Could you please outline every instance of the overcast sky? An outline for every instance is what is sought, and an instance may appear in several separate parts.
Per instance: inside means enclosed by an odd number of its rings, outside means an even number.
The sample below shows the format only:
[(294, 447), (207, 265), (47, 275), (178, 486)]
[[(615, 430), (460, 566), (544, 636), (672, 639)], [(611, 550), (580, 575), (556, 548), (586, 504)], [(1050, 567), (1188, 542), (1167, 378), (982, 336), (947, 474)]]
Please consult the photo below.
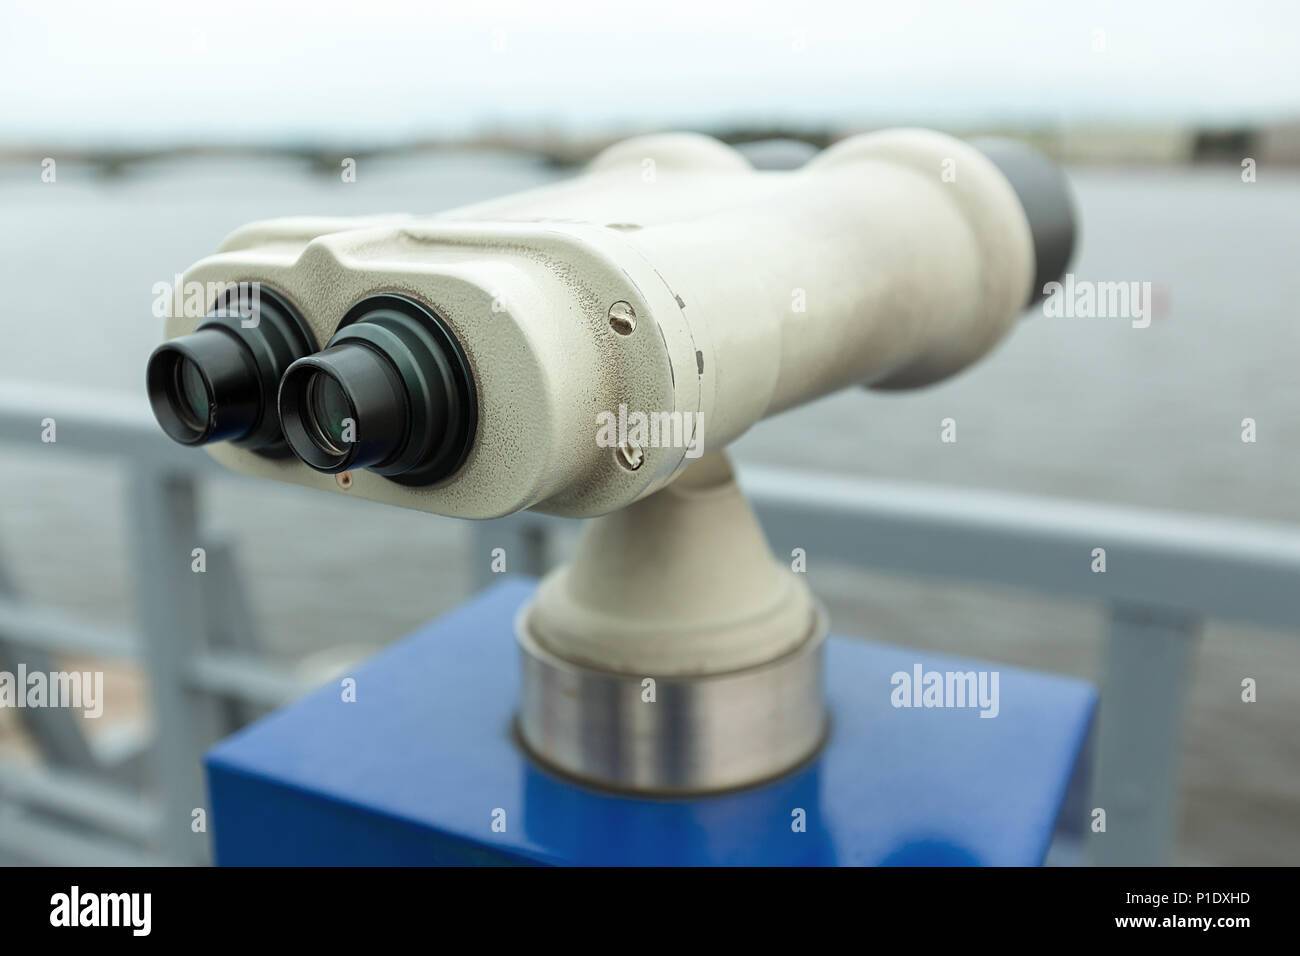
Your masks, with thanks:
[(242, 0), (112, 3), (93, 0), (0, 0), (0, 140), (123, 141), (192, 139), (401, 138), (412, 135), (459, 134), (493, 126), (552, 126), (569, 130), (740, 122), (938, 122), (1034, 119), (1195, 119), (1218, 122), (1300, 116), (1300, 2), (1006, 2), (971, 0), (860, 2), (665, 0), (635, 2), (432, 3)]

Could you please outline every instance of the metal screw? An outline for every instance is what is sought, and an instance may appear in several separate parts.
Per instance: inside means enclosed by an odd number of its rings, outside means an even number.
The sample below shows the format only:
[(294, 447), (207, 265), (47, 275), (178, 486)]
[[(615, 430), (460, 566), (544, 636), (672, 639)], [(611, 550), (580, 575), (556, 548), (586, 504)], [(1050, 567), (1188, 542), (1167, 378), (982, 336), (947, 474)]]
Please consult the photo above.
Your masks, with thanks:
[(611, 326), (615, 332), (621, 335), (628, 335), (632, 333), (636, 324), (636, 314), (631, 304), (626, 301), (620, 300), (611, 305), (608, 312), (608, 318)]
[(337, 483), (341, 489), (348, 490), (352, 487), (354, 480), (351, 471), (338, 472), (335, 477)]
[(640, 468), (644, 461), (644, 451), (639, 447), (629, 441), (615, 448), (615, 458), (618, 464), (627, 470), (634, 471)]

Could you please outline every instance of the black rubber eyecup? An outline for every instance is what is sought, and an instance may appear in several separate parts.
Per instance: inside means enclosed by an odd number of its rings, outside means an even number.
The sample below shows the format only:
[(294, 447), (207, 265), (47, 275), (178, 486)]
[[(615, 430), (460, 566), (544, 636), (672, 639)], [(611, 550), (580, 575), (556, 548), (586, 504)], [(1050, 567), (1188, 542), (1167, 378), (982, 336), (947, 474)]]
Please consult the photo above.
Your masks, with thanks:
[(241, 314), (218, 301), (194, 332), (162, 343), (151, 355), (146, 370), (147, 392), (155, 417), (168, 437), (188, 446), (224, 440), (272, 457), (284, 456), (288, 450), (282, 438), (274, 401), (281, 374), (295, 360), (315, 347), (309, 332), (292, 308), (276, 294), (259, 287), (255, 312)]
[(318, 471), (334, 474), (353, 468), (366, 468), (406, 485), (429, 485), (447, 478), (461, 466), (471, 446), (477, 422), (476, 394), (468, 360), (448, 326), (429, 309), (404, 297), (386, 295), (367, 298), (351, 309), (323, 352), (296, 361), (281, 379), (278, 402), (281, 426), (289, 446), (300, 459)]
[(204, 329), (164, 344), (155, 350), (149, 361), (146, 375), (149, 398), (157, 420), (168, 436), (183, 444), (194, 445), (242, 437), (254, 426), (259, 414), (260, 398), (255, 361), (247, 346), (222, 327)]
[(409, 419), (406, 394), (399, 373), (382, 353), (363, 344), (343, 343), (296, 362), (283, 377), (279, 393), (279, 410), (284, 434), (291, 449), (314, 470), (334, 474), (356, 467), (370, 467), (390, 459), (405, 441)]
[(1057, 165), (1028, 145), (1013, 140), (985, 137), (970, 142), (995, 164), (1014, 189), (1031, 228), (1036, 264), (1034, 282), (1026, 308), (1046, 297), (1045, 285), (1063, 277), (1073, 255), (1077, 237), (1077, 214), (1066, 177)]

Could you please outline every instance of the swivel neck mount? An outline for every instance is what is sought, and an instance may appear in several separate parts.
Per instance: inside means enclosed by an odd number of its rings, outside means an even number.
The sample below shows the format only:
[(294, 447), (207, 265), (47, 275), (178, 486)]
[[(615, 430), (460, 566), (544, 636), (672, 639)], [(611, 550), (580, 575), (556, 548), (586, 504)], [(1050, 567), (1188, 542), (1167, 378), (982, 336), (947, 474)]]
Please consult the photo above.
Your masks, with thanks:
[(691, 794), (738, 788), (773, 778), (808, 760), (820, 748), (829, 727), (823, 692), (822, 658), (828, 620), (801, 578), (776, 561), (724, 455), (716, 452), (697, 461), (670, 486), (623, 509), (588, 521), (572, 562), (549, 574), (516, 622), (523, 671), (518, 730), (524, 746), (543, 763), (564, 774), (603, 788), (657, 794)]

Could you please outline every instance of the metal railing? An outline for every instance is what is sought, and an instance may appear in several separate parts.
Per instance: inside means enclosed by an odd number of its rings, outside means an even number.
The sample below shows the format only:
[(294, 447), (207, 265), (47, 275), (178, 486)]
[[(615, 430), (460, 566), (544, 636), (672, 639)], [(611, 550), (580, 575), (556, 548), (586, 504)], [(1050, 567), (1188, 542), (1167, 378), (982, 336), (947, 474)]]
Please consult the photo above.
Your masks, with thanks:
[[(199, 526), (198, 481), (225, 473), (207, 457), (162, 439), (146, 405), (113, 395), (0, 384), (0, 440), (8, 449), (23, 448), (71, 462), (74, 455), (107, 458), (124, 471), (129, 535), (127, 560), (133, 572), (137, 628), (115, 631), (50, 608), (30, 606), (0, 571), (0, 661), (23, 660), (30, 670), (50, 670), (52, 655), (76, 653), (138, 662), (148, 677), (153, 729), (138, 740), (138, 753), (105, 757), (89, 744), (71, 712), (53, 707), (19, 711), (44, 760), (38, 767), (0, 758), (0, 855), (13, 859), (64, 864), (199, 863), (207, 860), (208, 840), (193, 811), (207, 809), (200, 757), (206, 747), (262, 709), (279, 705), (306, 689), (299, 679), (260, 653), (261, 644), (230, 546)], [(206, 549), (206, 573), (201, 576), (191, 571), (191, 551), (199, 545)], [(55, 442), (41, 442), (47, 421), (55, 423)]]
[[(1169, 863), (1176, 821), (1180, 735), (1188, 677), (1203, 620), (1223, 619), (1300, 632), (1300, 529), (1058, 500), (750, 468), (739, 475), (778, 554), (800, 546), (824, 561), (908, 575), (998, 585), (1104, 605), (1109, 617), (1091, 805), (1107, 809), (1107, 834), (1089, 842), (1092, 863)], [(110, 768), (72, 743), (58, 711), (42, 711), (33, 730), (50, 765), (34, 769), (0, 761), (0, 850), (53, 860), (200, 862), (207, 844), (190, 832), (191, 811), (205, 805), (200, 757), (206, 744), (237, 726), (252, 709), (276, 706), (305, 688), (262, 654), (229, 546), (208, 542), (208, 578), (201, 584), (189, 568), (189, 552), (200, 537), (195, 482), (229, 474), (206, 457), (161, 437), (146, 407), (123, 399), (0, 385), (0, 443), (37, 448), (43, 419), (57, 420), (57, 452), (106, 456), (130, 472), (127, 496), (139, 631), (120, 634), (22, 603), (0, 583), (0, 658), (20, 646), (30, 655), (74, 652), (136, 658), (148, 673), (155, 719), (151, 747), (155, 785), (146, 797), (123, 786)], [(549, 563), (549, 537), (565, 520), (527, 513), (476, 524), (476, 551), (506, 546), (512, 570), (541, 574)], [(51, 809), (78, 829), (58, 829), (37, 815)], [(492, 578), (485, 558), (474, 562), (482, 585)], [(1105, 573), (1093, 570), (1096, 548), (1105, 549)]]

